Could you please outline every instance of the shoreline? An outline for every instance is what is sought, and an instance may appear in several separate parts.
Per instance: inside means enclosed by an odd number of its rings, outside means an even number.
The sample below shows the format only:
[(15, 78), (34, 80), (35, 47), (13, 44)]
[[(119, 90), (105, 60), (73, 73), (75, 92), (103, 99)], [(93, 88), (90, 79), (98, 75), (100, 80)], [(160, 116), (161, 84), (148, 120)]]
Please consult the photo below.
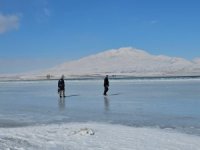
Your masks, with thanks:
[[(163, 80), (172, 79), (200, 79), (200, 75), (178, 76), (112, 76), (112, 75), (108, 77), (110, 78), (108, 79), (113, 80), (150, 80), (165, 79)], [(0, 77), (0, 82), (18, 81), (50, 81), (59, 80), (59, 78), (50, 78), (48, 79), (44, 77), (28, 78), (18, 78)], [(81, 76), (77, 77), (70, 76), (72, 77), (65, 77), (65, 80), (69, 80), (73, 81), (74, 80), (101, 80), (105, 77), (103, 76)]]

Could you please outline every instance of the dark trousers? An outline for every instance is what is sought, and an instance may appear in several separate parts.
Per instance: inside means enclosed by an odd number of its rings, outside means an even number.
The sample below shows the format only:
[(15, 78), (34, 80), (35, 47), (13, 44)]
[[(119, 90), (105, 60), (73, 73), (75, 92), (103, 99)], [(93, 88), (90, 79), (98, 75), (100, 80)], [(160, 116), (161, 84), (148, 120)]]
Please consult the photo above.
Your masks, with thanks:
[(107, 95), (108, 90), (109, 90), (108, 86), (104, 86), (104, 95)]
[(65, 89), (63, 88), (58, 88), (58, 92), (60, 96), (61, 97), (65, 97)]
[(59, 93), (60, 97), (65, 97), (65, 90), (60, 90)]

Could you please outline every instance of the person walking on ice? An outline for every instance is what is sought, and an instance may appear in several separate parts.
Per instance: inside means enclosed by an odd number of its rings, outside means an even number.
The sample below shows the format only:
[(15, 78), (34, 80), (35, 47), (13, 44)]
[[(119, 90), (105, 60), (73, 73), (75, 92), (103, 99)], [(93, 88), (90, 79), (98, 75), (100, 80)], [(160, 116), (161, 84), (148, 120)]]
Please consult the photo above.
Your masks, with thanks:
[(64, 75), (62, 75), (58, 82), (58, 92), (60, 96), (60, 98), (63, 97), (65, 97), (65, 86)]
[(108, 75), (106, 75), (106, 77), (104, 79), (104, 91), (103, 95), (106, 96), (107, 96), (107, 93), (109, 89), (108, 86), (109, 88), (109, 84)]

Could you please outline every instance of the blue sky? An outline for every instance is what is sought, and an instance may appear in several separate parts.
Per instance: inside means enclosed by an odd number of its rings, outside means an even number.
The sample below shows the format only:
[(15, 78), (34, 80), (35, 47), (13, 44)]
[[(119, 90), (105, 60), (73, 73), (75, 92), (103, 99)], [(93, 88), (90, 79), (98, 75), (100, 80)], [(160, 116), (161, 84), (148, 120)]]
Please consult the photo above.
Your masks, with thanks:
[(200, 0), (168, 0), (164, 1), (158, 0), (0, 0), (0, 73), (10, 73), (27, 71), (47, 68), (68, 60), (76, 59), (110, 49), (130, 46), (136, 48), (145, 50), (150, 53), (155, 55), (160, 54), (171, 56), (182, 57), (190, 60), (200, 56), (200, 5)]

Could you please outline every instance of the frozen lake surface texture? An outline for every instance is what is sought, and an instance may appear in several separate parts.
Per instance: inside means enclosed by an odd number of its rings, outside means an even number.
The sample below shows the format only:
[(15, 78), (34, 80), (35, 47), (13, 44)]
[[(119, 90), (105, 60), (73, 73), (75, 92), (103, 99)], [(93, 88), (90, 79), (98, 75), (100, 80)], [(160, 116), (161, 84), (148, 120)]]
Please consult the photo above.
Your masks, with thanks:
[(103, 80), (65, 80), (67, 97), (63, 98), (58, 98), (57, 87), (57, 81), (24, 81), (0, 82), (0, 149), (5, 150), (99, 150), (195, 150), (199, 150), (200, 146), (200, 79), (157, 79), (145, 80), (110, 80), (110, 89), (107, 98), (103, 96)]

